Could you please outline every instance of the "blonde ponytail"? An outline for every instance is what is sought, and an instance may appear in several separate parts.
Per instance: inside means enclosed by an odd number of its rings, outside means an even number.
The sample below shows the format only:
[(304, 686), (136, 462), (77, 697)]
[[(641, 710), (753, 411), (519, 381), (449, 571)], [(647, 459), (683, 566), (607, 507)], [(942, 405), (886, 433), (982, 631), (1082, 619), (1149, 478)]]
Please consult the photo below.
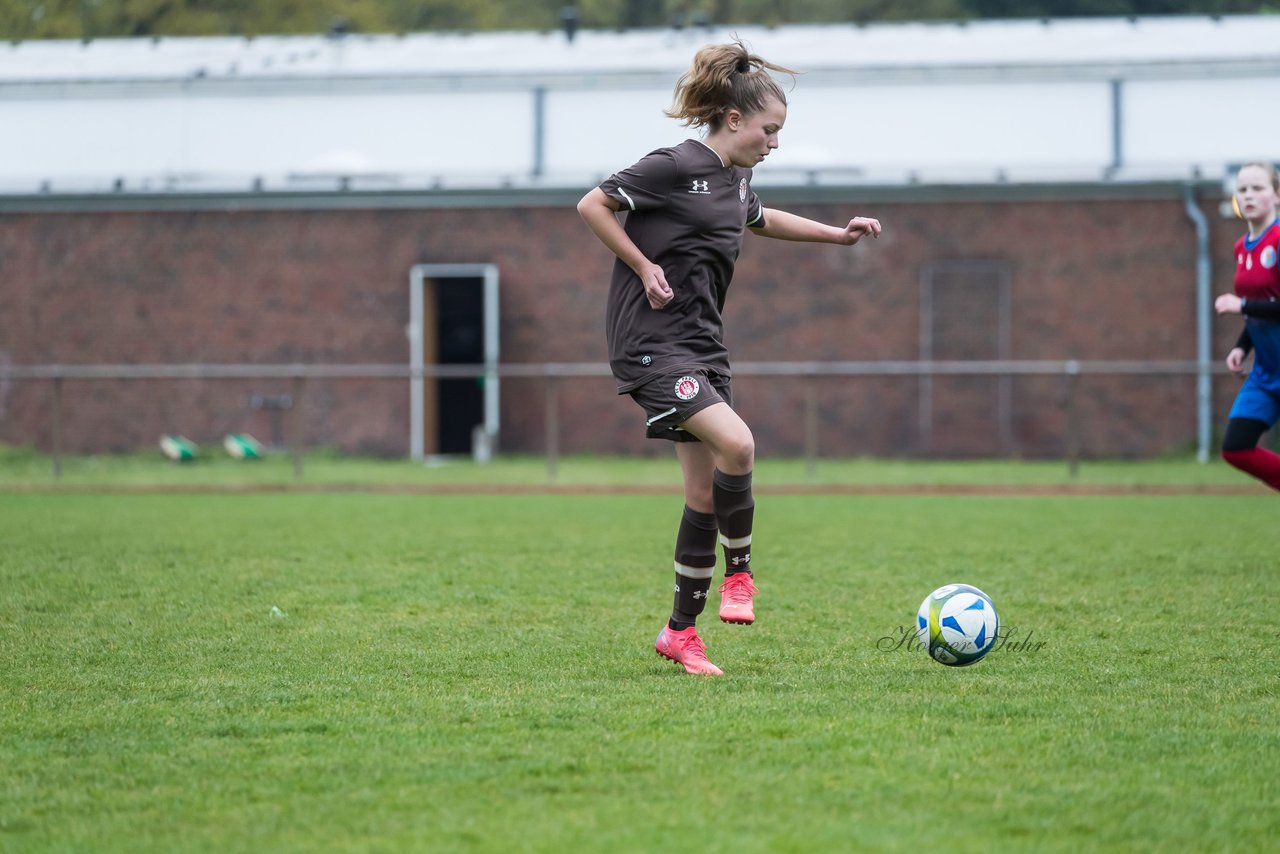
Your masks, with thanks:
[(795, 76), (799, 72), (771, 63), (754, 54), (739, 40), (732, 43), (705, 46), (696, 53), (691, 68), (680, 77), (676, 84), (672, 107), (664, 114), (694, 128), (705, 127), (715, 130), (729, 109), (736, 109), (746, 116), (762, 111), (771, 99), (776, 99), (784, 105), (788, 102), (782, 89), (769, 71)]

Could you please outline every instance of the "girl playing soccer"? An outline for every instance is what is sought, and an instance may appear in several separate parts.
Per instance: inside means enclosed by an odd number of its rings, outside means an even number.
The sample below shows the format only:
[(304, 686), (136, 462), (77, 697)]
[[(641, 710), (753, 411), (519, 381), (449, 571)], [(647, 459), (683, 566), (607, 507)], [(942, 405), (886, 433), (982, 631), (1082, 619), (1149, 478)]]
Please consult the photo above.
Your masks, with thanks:
[(1239, 168), (1234, 202), (1249, 228), (1235, 245), (1236, 268), (1233, 293), (1218, 296), (1214, 306), (1219, 314), (1244, 314), (1245, 327), (1225, 362), (1230, 370), (1241, 374), (1244, 360), (1251, 348), (1254, 352), (1254, 364), (1232, 407), (1223, 440), (1222, 455), (1227, 462), (1280, 491), (1280, 456), (1257, 446), (1258, 440), (1280, 417), (1280, 300), (1280, 267), (1277, 262), (1280, 251), (1280, 227), (1277, 223), (1277, 205), (1280, 201), (1280, 175), (1272, 163), (1252, 162)]
[[(751, 187), (752, 169), (775, 149), (788, 112), (784, 92), (769, 72), (794, 73), (754, 55), (740, 42), (702, 47), (676, 86), (673, 107), (665, 114), (704, 132), (703, 137), (652, 152), (586, 194), (576, 207), (591, 231), (615, 254), (605, 323), (611, 365), (620, 393), (628, 393), (645, 411), (647, 436), (673, 441), (683, 477), (685, 506), (675, 539), (675, 605), (655, 644), (656, 651), (695, 674), (723, 675), (708, 659), (694, 625), (707, 600), (716, 562), (717, 538), (726, 562), (719, 617), (728, 623), (752, 624), (755, 588), (750, 563), (754, 503), (751, 484), (755, 443), (750, 429), (732, 408), (729, 357), (723, 341), (722, 311), (746, 227), (758, 235), (786, 240), (852, 245), (865, 235), (878, 236), (882, 228), (876, 219), (856, 217), (843, 226), (831, 226), (763, 206)], [(625, 227), (616, 216), (618, 210), (627, 212)]]

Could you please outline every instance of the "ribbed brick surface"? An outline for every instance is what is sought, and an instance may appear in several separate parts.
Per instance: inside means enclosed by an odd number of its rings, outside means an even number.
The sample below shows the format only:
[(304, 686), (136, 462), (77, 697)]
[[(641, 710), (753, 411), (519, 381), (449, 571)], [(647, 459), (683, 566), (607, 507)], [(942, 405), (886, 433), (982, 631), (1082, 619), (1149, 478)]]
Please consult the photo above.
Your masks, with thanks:
[[(0, 360), (15, 363), (407, 363), (408, 270), (416, 263), (494, 263), (500, 267), (502, 360), (516, 363), (605, 361), (602, 321), (611, 257), (569, 208), (13, 214), (0, 218)], [(748, 235), (725, 312), (734, 361), (911, 359), (920, 355), (921, 270), (927, 265), (966, 260), (995, 261), (1007, 270), (1012, 321), (1009, 356), (1016, 359), (1193, 359), (1195, 352), (1193, 232), (1180, 201), (942, 202), (871, 206), (777, 205), (833, 223), (856, 213), (880, 216), (885, 234), (851, 249), (770, 241)], [(920, 383), (914, 379), (818, 379), (818, 446), (823, 454), (1060, 455), (1066, 447), (1065, 384), (1057, 377), (1013, 379), (1005, 436), (992, 407), (994, 380), (938, 379), (932, 416), (922, 425)], [(269, 440), (271, 419), (246, 405), (251, 394), (296, 393), (290, 381), (66, 381), (63, 405), (64, 448), (69, 451), (119, 451), (153, 447), (161, 432), (180, 432), (202, 443), (242, 429)], [(1151, 455), (1191, 447), (1195, 433), (1194, 381), (1190, 378), (1084, 378), (1076, 392), (1083, 452), (1096, 455)], [(401, 456), (408, 451), (408, 383), (403, 380), (308, 380), (302, 391), (297, 423), (305, 446)], [(560, 395), (560, 448), (566, 452), (665, 452), (662, 444), (643, 441), (643, 415), (605, 379), (564, 380)], [(795, 379), (742, 377), (734, 384), (738, 407), (755, 431), (760, 454), (796, 454), (804, 448), (805, 384)], [(0, 441), (50, 449), (51, 392), (48, 382), (20, 381), (0, 387)], [(545, 448), (544, 380), (508, 379), (503, 385), (502, 449), (537, 452)], [(1239, 225), (1212, 217), (1215, 293), (1229, 287), (1229, 253)], [(1215, 321), (1214, 360), (1224, 356), (1240, 325), (1236, 319)], [(1216, 381), (1217, 421), (1224, 417), (1236, 383)]]

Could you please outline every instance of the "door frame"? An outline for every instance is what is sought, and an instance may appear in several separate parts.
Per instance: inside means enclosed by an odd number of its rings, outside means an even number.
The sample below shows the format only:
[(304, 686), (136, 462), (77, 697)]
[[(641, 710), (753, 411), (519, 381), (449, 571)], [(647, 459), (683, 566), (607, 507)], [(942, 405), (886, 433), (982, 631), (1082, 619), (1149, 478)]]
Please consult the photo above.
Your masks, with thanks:
[(409, 342), (410, 392), (410, 458), (418, 461), (425, 460), (424, 442), (425, 430), (425, 382), (424, 287), (427, 279), (467, 278), (483, 280), (483, 333), (484, 431), (488, 451), (497, 451), (500, 419), (499, 404), (499, 272), (496, 264), (423, 264), (415, 264), (410, 271), (410, 317), (407, 335)]

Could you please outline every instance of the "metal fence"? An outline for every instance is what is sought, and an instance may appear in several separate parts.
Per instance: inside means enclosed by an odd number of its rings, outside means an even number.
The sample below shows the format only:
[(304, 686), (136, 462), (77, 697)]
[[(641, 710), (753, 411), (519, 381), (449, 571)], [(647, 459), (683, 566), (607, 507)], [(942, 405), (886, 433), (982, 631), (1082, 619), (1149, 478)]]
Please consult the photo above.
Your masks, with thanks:
[[(426, 365), (419, 368), (398, 364), (192, 364), (0, 365), (0, 381), (47, 382), (51, 390), (50, 423), (53, 477), (61, 477), (63, 451), (63, 385), (65, 381), (151, 380), (232, 380), (265, 379), (290, 381), (293, 405), (284, 443), (292, 457), (295, 478), (302, 477), (303, 451), (295, 418), (309, 379), (400, 379), (414, 381), (435, 379), (536, 378), (544, 379), (545, 452), (549, 477), (554, 480), (561, 455), (560, 381), (611, 375), (604, 364), (555, 362), (519, 364)], [(1066, 436), (1062, 453), (1074, 477), (1081, 457), (1080, 427), (1075, 392), (1082, 376), (1184, 376), (1197, 378), (1197, 457), (1203, 462), (1209, 460), (1209, 419), (1210, 375), (1227, 372), (1223, 366), (1188, 360), (1066, 360), (932, 361), (837, 361), (735, 362), (734, 376), (791, 377), (801, 382), (804, 389), (803, 444), (807, 472), (812, 473), (818, 457), (819, 410), (816, 379), (831, 377), (912, 377), (922, 379), (920, 409), (922, 421), (927, 417), (930, 379), (945, 376), (1010, 378), (1032, 376), (1064, 378), (1065, 384)]]

